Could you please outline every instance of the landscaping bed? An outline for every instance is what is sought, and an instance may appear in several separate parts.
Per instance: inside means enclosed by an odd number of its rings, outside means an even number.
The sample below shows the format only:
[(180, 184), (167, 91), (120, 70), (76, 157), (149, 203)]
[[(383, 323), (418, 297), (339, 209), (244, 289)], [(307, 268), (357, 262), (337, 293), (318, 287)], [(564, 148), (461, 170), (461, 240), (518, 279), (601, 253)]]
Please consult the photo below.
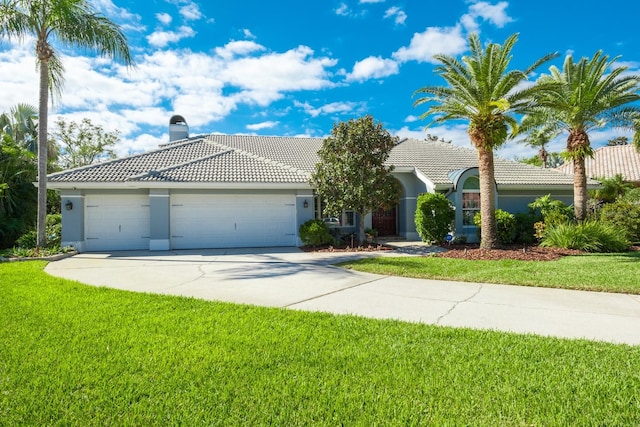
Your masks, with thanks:
[[(559, 259), (566, 256), (582, 255), (587, 253), (579, 250), (558, 248), (552, 248), (536, 246), (511, 245), (498, 249), (480, 249), (478, 244), (472, 244), (468, 245), (452, 245), (448, 247), (446, 252), (437, 253), (438, 257), (462, 259), (475, 260), (500, 260), (507, 259), (525, 261), (551, 261)], [(630, 251), (640, 251), (640, 246), (633, 246)]]

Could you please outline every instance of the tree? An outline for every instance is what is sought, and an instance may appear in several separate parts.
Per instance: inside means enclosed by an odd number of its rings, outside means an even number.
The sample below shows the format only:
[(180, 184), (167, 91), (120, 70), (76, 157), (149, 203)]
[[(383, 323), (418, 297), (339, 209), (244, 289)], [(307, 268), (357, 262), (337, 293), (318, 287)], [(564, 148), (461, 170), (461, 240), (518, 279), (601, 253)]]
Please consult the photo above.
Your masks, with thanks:
[(546, 149), (546, 145), (550, 142), (554, 135), (551, 134), (549, 130), (542, 128), (535, 128), (524, 138), (523, 142), (530, 147), (538, 149), (538, 156), (541, 161), (541, 165), (544, 169), (548, 167), (548, 160), (549, 154)]
[(360, 217), (358, 240), (360, 245), (364, 242), (365, 236), (364, 217), (375, 210), (382, 208), (391, 208), (398, 203), (400, 191), (399, 183), (391, 174), (393, 166), (384, 166), (391, 150), (398, 142), (398, 137), (393, 137), (383, 127), (381, 123), (375, 123), (373, 118), (369, 115), (360, 118), (334, 124), (331, 135), (325, 139), (319, 152), (320, 160), (311, 178), (311, 183), (325, 206), (324, 212), (337, 216), (342, 210), (354, 210)]
[(58, 164), (61, 168), (66, 169), (78, 167), (91, 164), (101, 160), (112, 159), (116, 157), (116, 155), (112, 148), (119, 142), (118, 132), (106, 132), (101, 126), (93, 124), (90, 119), (84, 118), (81, 123), (71, 122), (67, 123), (64, 119), (59, 119), (56, 123), (56, 129), (52, 134), (53, 139), (58, 147)]
[(628, 145), (630, 141), (629, 142), (629, 137), (625, 136), (620, 136), (609, 139), (607, 143), (607, 146), (611, 146)]
[(415, 101), (414, 106), (433, 103), (420, 118), (432, 117), (430, 124), (458, 120), (468, 121), (468, 133), (472, 142), (478, 153), (478, 161), (481, 197), (482, 228), (481, 248), (490, 249), (498, 245), (496, 230), (495, 205), (494, 150), (504, 144), (509, 136), (515, 136), (518, 130), (516, 115), (526, 113), (532, 107), (535, 93), (545, 90), (544, 86), (522, 86), (521, 83), (529, 77), (537, 67), (555, 56), (555, 54), (546, 55), (525, 70), (507, 70), (512, 58), (511, 52), (517, 40), (517, 34), (510, 36), (502, 46), (494, 43), (488, 44), (484, 50), (477, 34), (471, 34), (468, 39), (471, 52), (471, 56), (464, 56), (461, 61), (448, 55), (436, 55), (435, 59), (441, 64), (434, 70), (447, 82), (448, 86), (428, 86), (417, 89), (414, 94), (428, 94)]
[(537, 83), (545, 85), (555, 84), (554, 90), (539, 92), (538, 105), (534, 113), (523, 120), (523, 127), (528, 128), (544, 126), (558, 133), (568, 132), (565, 155), (574, 163), (574, 204), (575, 218), (580, 221), (585, 219), (587, 211), (587, 194), (585, 158), (593, 154), (589, 137), (589, 131), (608, 125), (630, 128), (637, 126), (640, 115), (640, 106), (632, 104), (640, 99), (638, 92), (640, 76), (626, 73), (627, 67), (623, 66), (615, 67), (616, 57), (611, 60), (599, 50), (591, 59), (583, 57), (579, 62), (575, 63), (571, 55), (567, 55), (561, 70), (554, 66), (550, 67), (550, 75), (542, 75)]
[(45, 247), (46, 240), (47, 162), (48, 101), (50, 90), (52, 96), (61, 94), (64, 73), (64, 69), (59, 55), (52, 44), (54, 40), (64, 46), (97, 50), (101, 55), (120, 60), (127, 65), (133, 65), (133, 61), (126, 38), (119, 26), (95, 11), (90, 1), (86, 0), (1, 0), (0, 7), (0, 36), (20, 39), (35, 37), (36, 62), (39, 69), (38, 166), (38, 184), (37, 243), (38, 247)]
[(38, 111), (34, 106), (24, 103), (20, 103), (12, 107), (9, 114), (3, 113), (0, 117), (0, 131), (10, 136), (15, 143), (35, 154), (37, 150), (37, 145), (38, 129), (37, 125)]
[[(561, 153), (557, 152), (547, 152), (546, 155), (547, 168), (555, 168), (560, 166), (565, 163)], [(542, 167), (542, 160), (539, 154), (529, 157), (525, 157), (515, 156), (514, 159), (522, 163), (529, 164), (536, 166)]]

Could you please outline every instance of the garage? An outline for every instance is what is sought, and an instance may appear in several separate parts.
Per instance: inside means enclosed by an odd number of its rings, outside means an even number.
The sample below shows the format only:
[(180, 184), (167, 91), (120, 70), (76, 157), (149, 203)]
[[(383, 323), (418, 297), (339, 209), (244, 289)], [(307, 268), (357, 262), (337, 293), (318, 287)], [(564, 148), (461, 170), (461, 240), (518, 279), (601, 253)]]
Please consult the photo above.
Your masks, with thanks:
[(287, 194), (173, 194), (171, 198), (170, 222), (171, 234), (171, 245), (173, 249), (289, 246), (296, 246), (296, 222), (295, 195)]
[(131, 250), (149, 249), (150, 222), (149, 205), (149, 195), (87, 195), (85, 199), (85, 251)]

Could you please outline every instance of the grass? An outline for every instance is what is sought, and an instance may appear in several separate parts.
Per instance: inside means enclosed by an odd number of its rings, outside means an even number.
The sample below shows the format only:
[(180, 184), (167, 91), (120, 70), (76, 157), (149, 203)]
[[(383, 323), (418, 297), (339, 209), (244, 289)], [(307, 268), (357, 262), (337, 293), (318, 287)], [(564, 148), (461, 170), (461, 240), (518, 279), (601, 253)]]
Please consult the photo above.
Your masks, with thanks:
[(628, 253), (588, 255), (564, 257), (555, 261), (524, 261), (510, 260), (486, 261), (430, 257), (397, 257), (364, 259), (341, 264), (342, 267), (378, 274), (419, 278), (521, 285), (623, 293), (640, 294), (640, 252), (628, 252)]
[(319, 425), (394, 426), (433, 425), (516, 426), (592, 425), (623, 426), (640, 424), (640, 347), (441, 327), (211, 302), (177, 297), (133, 293), (93, 287), (49, 276), (42, 271), (45, 262), (0, 263), (0, 425)]

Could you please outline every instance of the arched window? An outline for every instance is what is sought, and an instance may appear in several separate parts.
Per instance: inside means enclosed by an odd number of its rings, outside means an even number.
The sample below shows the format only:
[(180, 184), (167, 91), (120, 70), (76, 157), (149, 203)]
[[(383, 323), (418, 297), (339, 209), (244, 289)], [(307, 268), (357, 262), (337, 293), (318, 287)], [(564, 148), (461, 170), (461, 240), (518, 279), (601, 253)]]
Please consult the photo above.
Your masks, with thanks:
[(476, 213), (480, 211), (480, 193), (479, 180), (478, 176), (471, 176), (465, 180), (462, 190), (462, 204), (463, 226), (474, 226), (473, 219)]

